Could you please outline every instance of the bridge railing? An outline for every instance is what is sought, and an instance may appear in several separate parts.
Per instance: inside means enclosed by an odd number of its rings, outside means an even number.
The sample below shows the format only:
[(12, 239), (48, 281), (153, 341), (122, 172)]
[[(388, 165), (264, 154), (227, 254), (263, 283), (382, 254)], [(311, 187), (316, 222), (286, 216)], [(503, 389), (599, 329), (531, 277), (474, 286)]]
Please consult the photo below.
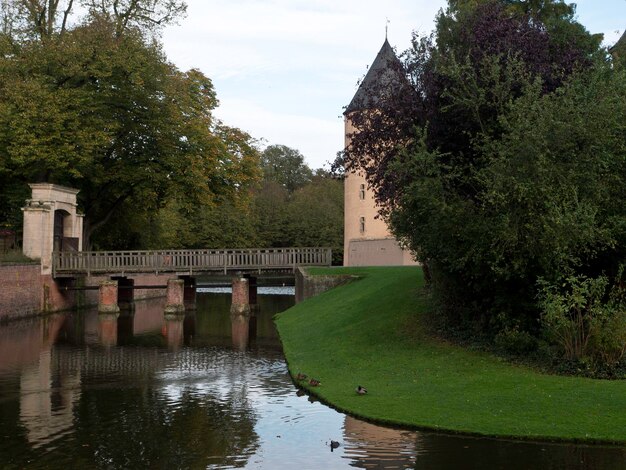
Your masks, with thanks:
[(169, 272), (225, 272), (242, 270), (281, 270), (290, 269), (294, 270), (298, 266), (331, 266), (332, 250), (328, 248), (273, 248), (269, 249), (196, 250), (132, 251), (114, 251), (106, 252), (94, 251), (72, 252), (54, 252), (52, 257), (53, 263), (53, 276), (82, 273), (88, 274), (96, 273)]

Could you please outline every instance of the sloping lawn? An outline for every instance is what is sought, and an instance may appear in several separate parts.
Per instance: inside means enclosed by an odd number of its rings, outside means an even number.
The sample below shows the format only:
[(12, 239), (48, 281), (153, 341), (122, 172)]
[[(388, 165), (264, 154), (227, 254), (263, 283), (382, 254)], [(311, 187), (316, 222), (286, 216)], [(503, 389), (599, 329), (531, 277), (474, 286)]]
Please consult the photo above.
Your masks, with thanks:
[[(303, 386), (337, 408), (357, 416), (394, 424), (495, 436), (613, 442), (626, 443), (626, 381), (610, 381), (548, 375), (523, 367), (512, 365), (489, 354), (471, 351), (426, 336), (420, 329), (420, 315), (425, 307), (420, 298), (423, 282), (421, 269), (413, 267), (392, 267), (388, 268), (341, 268), (329, 270), (338, 274), (355, 273), (362, 278), (308, 300), (278, 315), (276, 319), (292, 377), (301, 372), (322, 381), (318, 388), (302, 382)], [(360, 396), (354, 392), (358, 384), (366, 387), (369, 394)], [(329, 269), (309, 269), (310, 273), (328, 274)]]

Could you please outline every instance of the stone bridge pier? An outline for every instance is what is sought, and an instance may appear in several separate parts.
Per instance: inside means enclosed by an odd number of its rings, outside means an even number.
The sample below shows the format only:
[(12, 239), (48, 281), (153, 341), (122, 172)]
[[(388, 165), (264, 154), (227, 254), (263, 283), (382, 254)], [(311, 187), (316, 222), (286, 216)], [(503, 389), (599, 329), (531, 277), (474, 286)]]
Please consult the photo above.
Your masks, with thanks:
[(231, 319), (232, 337), (233, 345), (240, 350), (244, 350), (250, 342), (248, 341), (256, 336), (256, 314), (258, 310), (257, 297), (257, 281), (255, 277), (247, 275), (234, 277), (232, 283)]
[[(254, 336), (256, 332), (256, 315), (258, 311), (257, 288), (257, 278), (248, 274), (235, 276), (232, 280), (232, 295), (230, 313), (233, 320), (233, 328), (241, 328), (244, 322), (251, 329), (250, 335)], [(134, 303), (134, 289), (145, 287), (136, 285), (134, 279), (121, 276), (115, 276), (110, 279), (100, 283), (98, 308), (99, 314), (106, 315), (119, 316), (120, 312), (132, 317), (135, 308)], [(196, 310), (196, 279), (192, 276), (179, 276), (179, 278), (168, 279), (166, 289), (166, 302), (164, 312), (166, 318), (184, 316), (186, 312)], [(235, 327), (239, 323), (241, 327)], [(239, 338), (243, 335), (238, 333)]]
[(231, 315), (244, 315), (249, 317), (255, 314), (258, 308), (257, 299), (257, 280), (254, 276), (245, 275), (233, 278), (232, 283), (232, 288)]
[(170, 279), (167, 283), (165, 314), (166, 317), (170, 317), (184, 315), (185, 309), (184, 299), (185, 283), (183, 279)]

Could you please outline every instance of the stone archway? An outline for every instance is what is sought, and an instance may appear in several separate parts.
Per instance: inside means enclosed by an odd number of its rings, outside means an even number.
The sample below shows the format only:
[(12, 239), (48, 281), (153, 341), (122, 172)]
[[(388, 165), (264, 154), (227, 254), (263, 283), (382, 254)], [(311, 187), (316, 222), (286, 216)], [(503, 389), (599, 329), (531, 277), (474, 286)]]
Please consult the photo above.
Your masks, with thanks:
[(50, 274), (52, 266), (52, 252), (57, 251), (82, 251), (82, 238), (83, 216), (77, 213), (77, 204), (76, 197), (79, 191), (75, 189), (46, 183), (30, 184), (32, 191), (32, 197), (23, 209), (24, 223), (23, 252), (28, 257), (41, 260), (42, 274)]
[(63, 252), (64, 251), (78, 251), (78, 244), (79, 238), (74, 236), (74, 231), (72, 225), (73, 221), (72, 216), (66, 209), (58, 209), (54, 211), (53, 247), (53, 251)]

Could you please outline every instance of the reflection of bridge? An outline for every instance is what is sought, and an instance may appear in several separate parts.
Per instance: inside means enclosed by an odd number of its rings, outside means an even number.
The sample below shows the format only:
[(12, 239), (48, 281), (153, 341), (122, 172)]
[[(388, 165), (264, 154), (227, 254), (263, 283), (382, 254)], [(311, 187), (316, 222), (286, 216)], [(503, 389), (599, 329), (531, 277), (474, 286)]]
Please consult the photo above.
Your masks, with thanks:
[(134, 251), (95, 252), (83, 251), (53, 252), (53, 277), (74, 276), (78, 274), (114, 274), (141, 273), (175, 273), (179, 275), (193, 275), (201, 273), (258, 272), (294, 270), (300, 266), (330, 266), (332, 257), (331, 248), (272, 248), (268, 249), (200, 250)]

